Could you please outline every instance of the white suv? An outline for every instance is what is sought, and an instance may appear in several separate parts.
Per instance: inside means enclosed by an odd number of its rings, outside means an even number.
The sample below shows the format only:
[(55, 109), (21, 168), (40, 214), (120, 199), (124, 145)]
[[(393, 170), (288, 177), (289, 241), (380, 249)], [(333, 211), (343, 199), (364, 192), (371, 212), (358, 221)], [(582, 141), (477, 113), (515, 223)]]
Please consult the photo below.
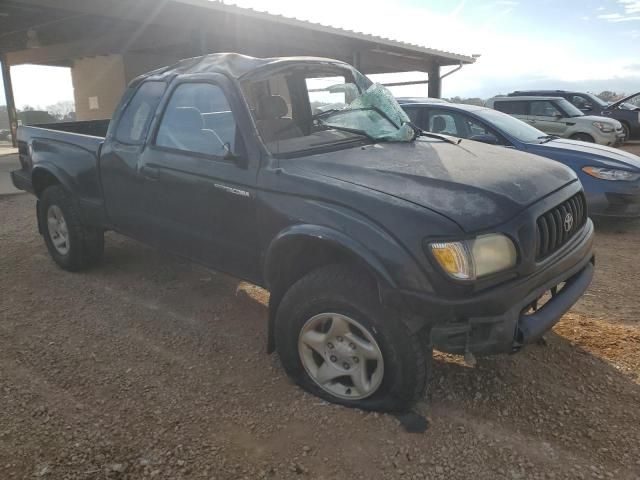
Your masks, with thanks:
[(495, 97), (487, 101), (487, 106), (515, 117), (527, 123), (548, 134), (571, 139), (597, 143), (602, 145), (617, 146), (623, 143), (625, 134), (620, 122), (610, 118), (597, 116), (585, 115), (566, 99), (557, 97), (519, 96), (517, 97)]

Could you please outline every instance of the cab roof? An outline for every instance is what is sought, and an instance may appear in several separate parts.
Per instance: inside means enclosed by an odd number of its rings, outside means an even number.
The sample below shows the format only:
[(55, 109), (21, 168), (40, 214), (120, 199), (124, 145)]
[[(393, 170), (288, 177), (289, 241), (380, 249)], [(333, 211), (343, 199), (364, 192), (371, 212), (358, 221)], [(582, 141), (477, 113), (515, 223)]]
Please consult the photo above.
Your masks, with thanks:
[(328, 64), (344, 66), (349, 66), (342, 61), (319, 57), (304, 56), (286, 57), (258, 58), (236, 53), (215, 53), (202, 56), (184, 59), (175, 64), (146, 73), (137, 78), (134, 83), (145, 79), (162, 80), (176, 75), (187, 74), (220, 73), (237, 80), (250, 73), (272, 66), (286, 65), (287, 63), (296, 64), (308, 63), (313, 64)]

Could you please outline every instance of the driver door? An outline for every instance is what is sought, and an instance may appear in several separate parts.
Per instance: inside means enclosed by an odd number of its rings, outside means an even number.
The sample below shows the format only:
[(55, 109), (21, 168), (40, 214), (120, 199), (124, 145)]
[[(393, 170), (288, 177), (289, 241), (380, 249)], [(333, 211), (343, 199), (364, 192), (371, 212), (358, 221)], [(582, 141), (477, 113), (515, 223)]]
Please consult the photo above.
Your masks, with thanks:
[(259, 249), (255, 213), (255, 186), (257, 162), (248, 162), (243, 139), (227, 94), (228, 80), (221, 76), (216, 76), (216, 81), (203, 80), (182, 82), (174, 86), (162, 111), (149, 146), (142, 157), (141, 168), (149, 182), (156, 244), (165, 249), (243, 278), (252, 279), (259, 275)]

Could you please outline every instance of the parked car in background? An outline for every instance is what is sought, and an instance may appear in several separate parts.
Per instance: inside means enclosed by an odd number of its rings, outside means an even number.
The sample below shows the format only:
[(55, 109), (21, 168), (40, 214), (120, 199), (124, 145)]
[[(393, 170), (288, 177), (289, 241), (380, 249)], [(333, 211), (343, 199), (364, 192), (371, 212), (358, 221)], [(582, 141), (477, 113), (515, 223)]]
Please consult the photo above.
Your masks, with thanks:
[(562, 163), (576, 172), (584, 187), (590, 215), (601, 216), (636, 217), (640, 216), (640, 157), (618, 149), (550, 136), (520, 120), (495, 110), (469, 105), (435, 103), (428, 101), (419, 102), (414, 100), (410, 103), (404, 102), (400, 103), (412, 120), (419, 128), (435, 133), (443, 133), (461, 138), (499, 145), (542, 156)]
[(10, 134), (11, 136), (11, 130), (9, 129), (0, 129), (0, 141), (7, 141), (11, 139)]
[(590, 93), (562, 90), (527, 90), (511, 92), (508, 96), (549, 96), (565, 98), (580, 110), (587, 115), (592, 115), (608, 117), (618, 120), (622, 125), (625, 134), (624, 141), (631, 139), (640, 138), (640, 92), (633, 94), (613, 103), (606, 102), (595, 95)]
[(609, 146), (617, 146), (623, 143), (624, 131), (621, 124), (617, 120), (596, 116), (585, 115), (566, 99), (558, 97), (543, 97), (530, 96), (526, 97), (495, 97), (487, 101), (486, 106), (513, 116), (537, 128), (546, 134)]
[[(104, 230), (113, 230), (269, 289), (268, 352), (277, 350), (284, 369), (301, 386), (324, 399), (352, 407), (397, 411), (407, 409), (426, 387), (432, 347), (464, 355), (511, 353), (540, 338), (582, 296), (594, 273), (593, 222), (588, 218), (583, 189), (574, 172), (555, 161), (471, 141), (463, 147), (450, 137), (424, 133), (413, 126), (390, 92), (341, 61), (303, 57), (259, 59), (236, 54), (214, 54), (186, 60), (135, 79), (126, 91), (107, 130), (93, 136), (74, 133), (82, 121), (63, 128), (18, 127), (21, 169), (11, 172), (15, 185), (36, 195), (38, 225), (50, 255), (63, 270), (80, 270), (98, 262), (104, 250)], [(551, 291), (554, 297), (536, 309), (539, 298)], [(314, 113), (324, 103), (342, 107)], [(349, 104), (347, 91), (358, 92)], [(338, 82), (351, 86), (339, 93)]]

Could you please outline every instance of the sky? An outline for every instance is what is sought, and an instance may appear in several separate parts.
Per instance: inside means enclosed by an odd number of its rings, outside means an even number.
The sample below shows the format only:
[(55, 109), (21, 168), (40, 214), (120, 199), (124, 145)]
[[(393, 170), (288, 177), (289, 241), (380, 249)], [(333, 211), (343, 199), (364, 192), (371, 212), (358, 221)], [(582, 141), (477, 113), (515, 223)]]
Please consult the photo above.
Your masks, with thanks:
[[(393, 0), (324, 0), (314, 3), (297, 0), (226, 0), (225, 2), (320, 23), (378, 35), (457, 53), (482, 55), (476, 62), (443, 80), (443, 96), (479, 97), (484, 98), (518, 89), (535, 88), (569, 88), (597, 92), (608, 90), (630, 93), (640, 90), (640, 0)], [(48, 67), (19, 66), (11, 68), (17, 106), (44, 106), (73, 98), (69, 70)], [(396, 88), (397, 95), (426, 95), (426, 85)], [(383, 77), (383, 81), (411, 80), (427, 77), (419, 74), (405, 74), (395, 78)]]

